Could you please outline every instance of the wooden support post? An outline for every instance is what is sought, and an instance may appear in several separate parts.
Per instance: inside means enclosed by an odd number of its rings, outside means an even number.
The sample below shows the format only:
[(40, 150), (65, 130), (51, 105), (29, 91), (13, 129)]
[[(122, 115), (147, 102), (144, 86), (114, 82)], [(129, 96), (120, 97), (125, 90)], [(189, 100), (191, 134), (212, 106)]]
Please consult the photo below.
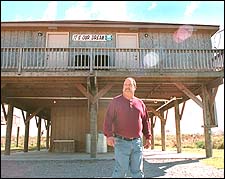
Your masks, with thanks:
[(203, 106), (203, 112), (204, 128), (205, 143), (206, 157), (209, 158), (207, 157), (212, 157), (212, 147), (211, 130), (210, 123), (211, 119), (210, 108), (209, 98), (206, 86), (204, 84), (202, 87), (202, 94), (201, 98), (202, 96)]
[[(92, 158), (96, 158), (97, 154), (97, 110), (98, 112), (97, 106), (98, 100), (97, 100), (94, 102), (89, 100), (90, 112), (89, 111), (90, 121), (90, 131), (91, 139), (90, 156)], [(91, 95), (94, 96), (97, 94), (97, 81), (96, 76), (92, 76), (88, 78), (88, 90), (89, 90)]]
[[(161, 139), (162, 151), (165, 151), (165, 127), (166, 121), (161, 119), (160, 122), (161, 120)], [(164, 113), (162, 112), (160, 112), (160, 114), (162, 117), (163, 119), (164, 117)]]
[(51, 114), (50, 116), (50, 127), (51, 127), (49, 139), (50, 139), (50, 146), (48, 151), (51, 152), (55, 151), (54, 150), (54, 143), (53, 139), (52, 135), (53, 137), (53, 132), (52, 128), (53, 124)]
[(18, 125), (17, 130), (17, 136), (16, 143), (16, 147), (18, 147), (19, 139), (19, 135), (20, 127)]
[(154, 144), (155, 146), (154, 141), (154, 119), (153, 121), (154, 116), (152, 116), (150, 117), (151, 123), (151, 132), (152, 136), (151, 141), (151, 149), (154, 149)]
[(11, 135), (12, 131), (13, 115), (13, 107), (10, 103), (8, 106), (7, 121), (6, 137), (5, 146), (5, 150), (4, 154), (6, 155), (10, 155), (11, 143)]
[[(25, 130), (24, 141), (24, 152), (28, 152), (29, 146), (29, 132), (30, 120), (27, 122), (25, 122), (26, 120), (24, 120), (25, 126)], [(26, 114), (26, 119), (28, 118), (30, 114), (29, 113), (28, 111)]]
[(181, 117), (180, 119), (179, 108), (179, 104), (177, 100), (176, 99), (174, 103), (176, 105), (174, 106), (175, 112), (175, 118), (176, 134), (176, 141), (177, 153), (181, 153), (181, 136), (180, 125), (180, 121)]
[(50, 126), (50, 122), (51, 121), (47, 120), (47, 124), (46, 128), (47, 126), (46, 139), (46, 149), (49, 149), (49, 134)]
[(39, 121), (38, 119), (38, 127), (37, 140), (37, 150), (40, 151), (41, 141), (40, 143), (41, 139), (41, 117), (38, 117)]
[(91, 153), (91, 158), (96, 158), (97, 152), (97, 106), (96, 102), (94, 105), (93, 102), (90, 106), (90, 129), (91, 133), (90, 131), (91, 135), (91, 150), (90, 155)]

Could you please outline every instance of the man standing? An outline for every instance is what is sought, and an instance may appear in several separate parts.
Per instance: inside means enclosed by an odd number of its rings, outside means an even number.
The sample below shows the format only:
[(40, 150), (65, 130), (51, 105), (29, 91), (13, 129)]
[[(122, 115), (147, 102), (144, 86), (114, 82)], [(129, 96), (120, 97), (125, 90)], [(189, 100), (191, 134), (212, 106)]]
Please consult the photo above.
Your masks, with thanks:
[(133, 178), (144, 178), (143, 165), (143, 152), (142, 135), (144, 135), (146, 139), (146, 143), (143, 148), (150, 148), (151, 144), (150, 122), (149, 121), (146, 107), (142, 100), (134, 96), (136, 88), (136, 81), (130, 77), (125, 79), (123, 86), (123, 93), (120, 95), (113, 98), (109, 105), (105, 116), (103, 128), (104, 134), (107, 138), (107, 144), (114, 147), (115, 159), (115, 167), (113, 172), (112, 177), (126, 177), (129, 170)]

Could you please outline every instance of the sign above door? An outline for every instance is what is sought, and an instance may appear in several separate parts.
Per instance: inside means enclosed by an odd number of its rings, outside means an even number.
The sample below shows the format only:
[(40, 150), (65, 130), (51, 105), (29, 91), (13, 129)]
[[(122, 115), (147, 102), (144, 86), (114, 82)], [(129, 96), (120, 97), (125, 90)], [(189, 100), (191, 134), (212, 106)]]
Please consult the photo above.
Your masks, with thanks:
[(73, 34), (72, 36), (72, 40), (75, 41), (107, 41), (112, 40), (112, 35), (98, 34)]

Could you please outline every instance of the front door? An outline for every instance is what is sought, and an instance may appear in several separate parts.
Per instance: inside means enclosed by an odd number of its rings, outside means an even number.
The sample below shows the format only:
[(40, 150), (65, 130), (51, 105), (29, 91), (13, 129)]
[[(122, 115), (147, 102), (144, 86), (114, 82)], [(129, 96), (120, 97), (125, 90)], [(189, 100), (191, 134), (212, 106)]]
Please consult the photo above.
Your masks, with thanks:
[(66, 68), (68, 64), (68, 51), (65, 49), (59, 49), (62, 48), (68, 48), (69, 40), (69, 33), (67, 32), (48, 32), (47, 35), (47, 48), (49, 48), (47, 52), (47, 67), (50, 68)]
[(136, 50), (138, 47), (138, 34), (136, 33), (117, 33), (116, 36), (116, 47), (118, 48), (122, 48), (116, 55), (116, 61), (115, 63), (117, 67), (122, 68), (138, 68), (139, 66), (139, 54), (137, 50)]

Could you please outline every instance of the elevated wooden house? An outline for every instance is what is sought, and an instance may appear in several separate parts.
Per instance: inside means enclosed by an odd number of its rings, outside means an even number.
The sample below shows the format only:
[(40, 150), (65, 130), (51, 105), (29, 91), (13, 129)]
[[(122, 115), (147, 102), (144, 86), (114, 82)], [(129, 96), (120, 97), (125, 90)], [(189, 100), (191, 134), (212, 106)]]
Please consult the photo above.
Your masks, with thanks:
[[(109, 101), (115, 96), (121, 94), (124, 79), (129, 76), (134, 77), (137, 82), (136, 96), (142, 99), (147, 106), (152, 124), (152, 131), (154, 135), (154, 125), (156, 118), (161, 120), (161, 130), (162, 150), (165, 150), (165, 128), (167, 116), (166, 111), (171, 108), (175, 108), (177, 152), (181, 152), (181, 138), (180, 123), (186, 101), (192, 99), (203, 109), (206, 156), (211, 157), (212, 151), (211, 128), (217, 126), (215, 99), (218, 87), (223, 83), (224, 73), (224, 50), (212, 49), (211, 38), (219, 29), (217, 25), (177, 24), (140, 22), (95, 21), (33, 21), (21, 22), (1, 22), (1, 102), (4, 109), (4, 104), (8, 104), (8, 113), (4, 115), (7, 119), (7, 125), (5, 155), (10, 154), (10, 143), (13, 109), (15, 107), (27, 112), (27, 116), (23, 115), (26, 126), (24, 144), (24, 152), (28, 151), (29, 121), (35, 116), (39, 119), (38, 128), (40, 132), (40, 121), (45, 119), (47, 131), (47, 148), (53, 152), (85, 152), (86, 136), (90, 132), (91, 140), (91, 157), (96, 157), (97, 151), (97, 136), (101, 132), (105, 113)], [(181, 102), (184, 106), (179, 109)], [(154, 149), (154, 137), (152, 141)], [(196, 96), (200, 95), (201, 99)]]

